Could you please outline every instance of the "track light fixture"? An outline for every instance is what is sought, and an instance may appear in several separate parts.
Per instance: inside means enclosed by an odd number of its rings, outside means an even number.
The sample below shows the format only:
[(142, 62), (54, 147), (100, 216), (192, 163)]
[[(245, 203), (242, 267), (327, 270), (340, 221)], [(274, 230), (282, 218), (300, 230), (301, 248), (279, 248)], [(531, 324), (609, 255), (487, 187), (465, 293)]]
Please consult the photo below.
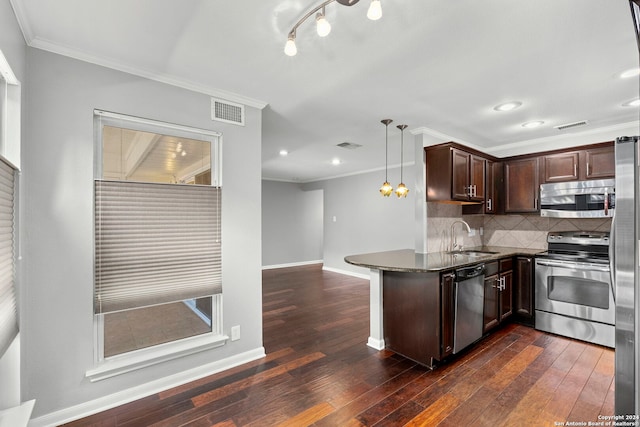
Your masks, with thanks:
[[(297, 47), (295, 43), (297, 28), (310, 17), (316, 14), (316, 31), (320, 37), (325, 37), (331, 32), (331, 24), (327, 21), (325, 11), (325, 6), (336, 1), (345, 6), (352, 6), (360, 0), (327, 0), (322, 3), (311, 10), (306, 14), (293, 26), (288, 35), (284, 50), (285, 54), (289, 56), (295, 56), (297, 53)], [(381, 0), (371, 0), (369, 8), (367, 12), (367, 17), (371, 20), (376, 20), (380, 19), (382, 15)]]

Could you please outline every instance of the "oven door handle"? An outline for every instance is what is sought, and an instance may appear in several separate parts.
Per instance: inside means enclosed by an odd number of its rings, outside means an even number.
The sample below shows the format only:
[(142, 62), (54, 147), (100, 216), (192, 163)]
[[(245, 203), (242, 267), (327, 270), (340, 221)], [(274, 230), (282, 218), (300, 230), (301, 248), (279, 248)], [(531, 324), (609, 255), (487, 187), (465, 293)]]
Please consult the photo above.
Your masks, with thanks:
[(578, 264), (572, 263), (566, 263), (557, 261), (539, 260), (536, 261), (538, 265), (570, 269), (581, 271), (590, 271), (607, 272), (611, 272), (608, 266), (603, 267), (591, 266), (586, 266)]

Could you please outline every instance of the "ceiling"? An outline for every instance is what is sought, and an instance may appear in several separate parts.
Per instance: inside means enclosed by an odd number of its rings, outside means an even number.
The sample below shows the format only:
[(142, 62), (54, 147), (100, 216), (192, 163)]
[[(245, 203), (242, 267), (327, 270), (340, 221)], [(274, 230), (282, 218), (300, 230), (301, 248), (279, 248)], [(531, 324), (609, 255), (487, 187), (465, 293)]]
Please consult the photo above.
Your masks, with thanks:
[[(289, 57), (282, 52), (290, 29), (303, 15), (322, 1), (282, 0), (193, 0), (187, 1), (165, 0), (11, 0), (28, 45), (255, 106), (264, 106), (262, 158), (264, 179), (304, 182), (384, 168), (385, 154), (384, 126), (379, 121), (388, 117), (395, 121), (389, 127), (390, 166), (400, 163), (400, 132), (394, 125), (408, 124), (404, 142), (413, 141), (412, 133), (424, 131), (441, 134), (491, 153), (495, 148), (516, 143), (526, 144), (541, 138), (638, 121), (638, 108), (621, 105), (638, 98), (638, 77), (620, 79), (621, 72), (638, 66), (638, 52), (628, 0), (413, 0), (382, 0), (383, 18), (373, 22), (366, 18), (369, 0), (347, 7), (334, 2), (325, 8), (333, 32), (324, 38), (317, 37), (313, 16), (297, 29), (298, 56)], [(522, 102), (522, 106), (510, 112), (497, 112), (492, 107), (512, 99)], [(554, 126), (585, 120), (588, 125), (559, 132)], [(523, 128), (522, 123), (539, 119), (546, 123), (535, 129)], [(353, 151), (335, 145), (346, 142), (362, 145)], [(405, 163), (413, 161), (412, 150), (405, 145)], [(283, 148), (290, 153), (285, 157), (278, 155)], [(342, 161), (333, 166), (334, 157)]]

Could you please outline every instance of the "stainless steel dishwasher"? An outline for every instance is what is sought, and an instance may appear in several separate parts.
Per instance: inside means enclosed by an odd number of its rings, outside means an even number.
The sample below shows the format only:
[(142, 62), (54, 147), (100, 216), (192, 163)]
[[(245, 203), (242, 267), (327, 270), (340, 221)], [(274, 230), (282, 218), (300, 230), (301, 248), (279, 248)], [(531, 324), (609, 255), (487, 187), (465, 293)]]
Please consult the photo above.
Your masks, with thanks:
[(454, 343), (453, 353), (455, 354), (482, 337), (483, 323), (484, 293), (484, 280), (485, 264), (481, 264), (459, 269), (455, 273), (454, 293), (455, 297)]

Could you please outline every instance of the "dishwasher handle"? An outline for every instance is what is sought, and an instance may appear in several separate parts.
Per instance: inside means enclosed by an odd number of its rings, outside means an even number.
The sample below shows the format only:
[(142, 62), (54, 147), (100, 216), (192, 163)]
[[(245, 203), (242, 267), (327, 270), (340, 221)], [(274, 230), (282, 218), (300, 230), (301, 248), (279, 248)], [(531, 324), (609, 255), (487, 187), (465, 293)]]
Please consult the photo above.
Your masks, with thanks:
[(476, 265), (459, 269), (455, 271), (456, 277), (456, 282), (461, 282), (461, 281), (484, 275), (485, 271), (485, 264)]

